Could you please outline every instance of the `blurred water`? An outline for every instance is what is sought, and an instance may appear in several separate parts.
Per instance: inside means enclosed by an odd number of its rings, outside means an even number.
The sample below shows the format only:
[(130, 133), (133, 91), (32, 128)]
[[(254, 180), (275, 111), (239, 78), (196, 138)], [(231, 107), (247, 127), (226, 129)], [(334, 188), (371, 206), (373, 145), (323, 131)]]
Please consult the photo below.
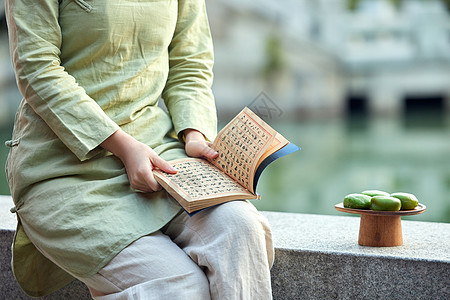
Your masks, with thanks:
[(342, 201), (346, 194), (362, 191), (368, 189), (378, 189), (390, 192), (401, 191), (413, 193), (418, 197), (419, 201), (427, 206), (427, 210), (424, 214), (403, 218), (412, 220), (450, 222), (450, 160), (448, 156), (450, 152), (449, 126), (448, 120), (435, 127), (424, 127), (422, 118), (417, 120), (387, 119), (368, 119), (364, 121), (324, 120), (296, 123), (276, 123), (272, 125), (294, 143), (300, 146), (302, 150), (281, 159), (269, 166), (262, 176), (257, 189), (262, 195), (261, 201), (254, 202), (259, 209), (266, 210), (321, 214), (344, 215), (334, 210), (334, 205)]
[[(339, 119), (316, 120), (300, 122), (275, 120), (270, 124), (291, 141), (300, 146), (302, 150), (274, 162), (262, 174), (257, 190), (262, 196), (262, 200), (253, 202), (260, 210), (336, 215), (346, 215), (335, 210), (334, 205), (342, 201), (346, 194), (369, 189), (379, 189), (389, 192), (402, 191), (414, 193), (427, 208), (424, 214), (402, 218), (420, 221), (450, 222), (450, 160), (448, 156), (450, 152), (449, 125), (448, 119), (437, 124), (421, 119), (368, 119), (356, 121), (347, 121)], [(10, 194), (2, 171), (0, 179), (0, 194)], [(9, 148), (1, 147), (0, 156), (0, 164), (3, 165)], [(0, 130), (0, 137), (4, 140), (9, 137), (10, 127)]]

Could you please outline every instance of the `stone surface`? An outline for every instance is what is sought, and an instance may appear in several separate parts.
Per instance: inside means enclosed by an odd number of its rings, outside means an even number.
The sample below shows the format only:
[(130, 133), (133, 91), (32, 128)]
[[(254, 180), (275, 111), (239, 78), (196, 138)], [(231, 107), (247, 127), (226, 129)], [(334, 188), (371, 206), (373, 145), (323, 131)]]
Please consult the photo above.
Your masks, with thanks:
[(276, 251), (276, 259), (272, 272), (273, 291), (274, 299), (450, 299), (450, 224), (408, 221), (402, 221), (404, 245), (395, 247), (367, 247), (358, 245), (359, 217), (343, 216), (332, 216), (263, 212), (271, 223)]
[(367, 247), (358, 245), (359, 224), (360, 220), (359, 215), (342, 213), (342, 216), (333, 216), (269, 212), (262, 212), (269, 219), (273, 229), (274, 242), (277, 248), (286, 249), (297, 251), (329, 252), (352, 255), (391, 257), (401, 259), (435, 260), (450, 263), (450, 223), (422, 222), (402, 220), (403, 238), (404, 242), (402, 246), (392, 247)]
[(10, 196), (6, 196), (0, 195), (0, 229), (5, 230), (15, 230), (16, 226), (16, 215), (10, 212), (10, 208), (14, 207), (14, 204), (11, 197)]
[[(276, 248), (276, 259), (272, 271), (273, 295), (276, 299), (450, 299), (450, 234), (450, 224), (408, 221), (402, 221), (404, 245), (403, 246), (378, 248), (358, 246), (359, 216), (332, 216), (267, 212), (263, 212), (272, 226), (274, 243)], [(8, 211), (13, 205), (9, 196), (0, 196), (0, 299), (31, 299), (22, 292), (15, 281), (10, 266), (10, 247), (16, 222), (15, 215)], [(63, 289), (42, 299), (49, 300), (79, 300), (90, 299), (87, 289), (78, 281), (74, 281)]]
[(276, 251), (277, 260), (272, 270), (273, 299), (431, 299), (449, 299), (450, 295), (449, 285), (450, 271), (449, 265), (444, 265), (438, 262), (422, 260), (411, 260), (395, 259), (388, 257), (372, 257), (340, 254), (336, 253), (296, 251), (284, 249)]

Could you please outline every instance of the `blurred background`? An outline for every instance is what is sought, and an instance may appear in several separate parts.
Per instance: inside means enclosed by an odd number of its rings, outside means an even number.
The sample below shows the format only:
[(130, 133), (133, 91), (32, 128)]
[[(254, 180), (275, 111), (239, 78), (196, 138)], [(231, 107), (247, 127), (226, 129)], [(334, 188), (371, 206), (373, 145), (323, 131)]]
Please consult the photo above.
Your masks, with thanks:
[[(260, 210), (337, 215), (345, 215), (334, 210), (334, 205), (342, 201), (345, 195), (369, 189), (377, 189), (389, 192), (405, 191), (415, 194), (428, 209), (424, 214), (402, 218), (420, 221), (450, 222), (450, 0), (215, 0), (206, 2), (215, 46), (215, 79), (213, 90), (216, 97), (220, 128), (245, 106), (249, 107), (292, 142), (303, 149), (277, 161), (265, 170), (256, 189), (262, 196), (262, 200), (253, 202)], [(4, 0), (0, 0), (0, 141), (11, 137), (13, 118), (21, 97), (16, 87), (10, 61), (4, 12)], [(0, 172), (0, 194), (10, 194), (4, 172)], [(4, 166), (8, 149), (0, 145), (0, 165)]]

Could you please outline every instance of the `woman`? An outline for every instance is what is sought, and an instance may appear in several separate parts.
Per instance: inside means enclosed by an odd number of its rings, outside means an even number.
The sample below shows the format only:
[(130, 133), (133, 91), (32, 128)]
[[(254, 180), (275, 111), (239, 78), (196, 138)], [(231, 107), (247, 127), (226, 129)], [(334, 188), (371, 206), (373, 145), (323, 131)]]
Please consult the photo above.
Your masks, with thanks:
[[(13, 246), (13, 268), (16, 279), (29, 295), (40, 296), (53, 292), (76, 277), (87, 285), (94, 299), (271, 299), (269, 268), (273, 261), (273, 251), (269, 227), (265, 219), (247, 201), (236, 201), (208, 209), (190, 218), (153, 178), (152, 169), (158, 168), (170, 173), (177, 172), (166, 160), (188, 156), (199, 157), (213, 157), (217, 155), (208, 142), (216, 133), (216, 115), (213, 97), (211, 93), (213, 53), (204, 0), (161, 1), (73, 0), (6, 0), (6, 10), (12, 58), (19, 88), (24, 98), (18, 110), (7, 166), (7, 174), (19, 222)], [(168, 113), (158, 106), (159, 95), (164, 100)]]

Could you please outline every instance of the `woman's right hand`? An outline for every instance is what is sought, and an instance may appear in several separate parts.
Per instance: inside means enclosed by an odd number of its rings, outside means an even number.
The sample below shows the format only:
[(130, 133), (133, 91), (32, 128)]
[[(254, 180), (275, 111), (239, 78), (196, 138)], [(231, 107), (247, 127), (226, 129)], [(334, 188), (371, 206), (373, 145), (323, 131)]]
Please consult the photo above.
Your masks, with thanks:
[(123, 162), (132, 188), (144, 192), (149, 192), (158, 191), (162, 188), (153, 176), (153, 169), (158, 168), (167, 173), (175, 174), (178, 171), (167, 162), (157, 155), (155, 151), (148, 146), (138, 141), (120, 129), (119, 129), (104, 141), (101, 146), (115, 155)]

